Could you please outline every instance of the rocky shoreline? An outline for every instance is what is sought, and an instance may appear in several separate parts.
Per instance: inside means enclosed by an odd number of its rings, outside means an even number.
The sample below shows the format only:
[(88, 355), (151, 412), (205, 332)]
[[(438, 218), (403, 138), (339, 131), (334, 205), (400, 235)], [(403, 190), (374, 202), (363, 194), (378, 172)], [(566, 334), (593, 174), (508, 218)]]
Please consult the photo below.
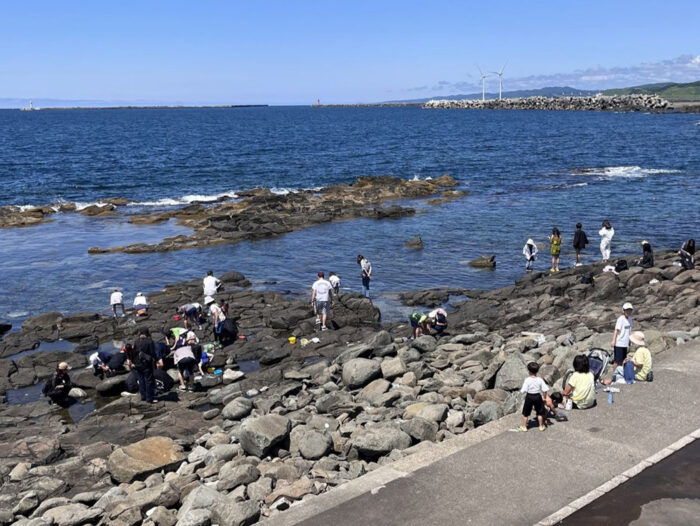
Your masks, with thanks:
[[(700, 271), (681, 271), (671, 251), (657, 253), (654, 269), (631, 268), (618, 274), (602, 273), (602, 264), (573, 268), (555, 274), (535, 273), (521, 277), (513, 286), (493, 291), (442, 289), (401, 293), (406, 305), (443, 305), (450, 296), (466, 295), (449, 314), (449, 329), (441, 336), (409, 340), (407, 323), (381, 324), (381, 312), (359, 294), (342, 294), (333, 310), (334, 330), (314, 333), (314, 316), (307, 301), (291, 301), (278, 293), (250, 291), (245, 277), (235, 271), (222, 276), (227, 290), (223, 294), (247, 339), (233, 343), (215, 356), (213, 365), (225, 370), (223, 375), (205, 380), (203, 390), (193, 393), (169, 393), (153, 406), (127, 397), (113, 398), (123, 377), (105, 380), (115, 385), (105, 386), (85, 366), (86, 355), (104, 341), (132, 336), (140, 326), (147, 325), (158, 340), (176, 323), (171, 317), (176, 305), (201, 299), (201, 281), (180, 283), (148, 296), (152, 305), (150, 317), (115, 319), (91, 313), (68, 315), (48, 312), (25, 321), (20, 332), (7, 334), (0, 342), (0, 391), (40, 382), (60, 360), (74, 364), (73, 382), (91, 399), (104, 400), (85, 418), (75, 425), (44, 401), (2, 406), (0, 438), (0, 524), (243, 525), (280, 512), (299, 499), (321, 493), (407, 454), (422, 441), (443, 441), (520, 409), (520, 388), (529, 360), (541, 363), (540, 375), (557, 388), (576, 354), (609, 345), (610, 333), (623, 300), (635, 304), (635, 328), (644, 331), (653, 355), (671, 350), (677, 343), (700, 338)], [(17, 357), (40, 343), (60, 338), (77, 341), (74, 351), (40, 352)], [(257, 371), (241, 372), (241, 362), (254, 360), (265, 366)], [(594, 284), (581, 283), (582, 275), (593, 272)], [(198, 333), (205, 342), (212, 336), (210, 327)], [(293, 334), (298, 340), (294, 346), (286, 339)]]
[(657, 95), (635, 95), (606, 96), (600, 95), (585, 97), (536, 97), (505, 99), (481, 100), (476, 99), (456, 100), (430, 100), (422, 106), (426, 109), (491, 109), (514, 110), (545, 110), (568, 111), (610, 111), (631, 112), (635, 111), (664, 112), (670, 109), (671, 105), (668, 101)]
[[(354, 183), (328, 186), (317, 191), (305, 190), (276, 195), (268, 189), (257, 189), (239, 192), (236, 201), (223, 197), (222, 202), (211, 204), (194, 203), (184, 207), (142, 215), (130, 215), (127, 220), (133, 224), (146, 225), (159, 223), (174, 219), (181, 225), (193, 229), (193, 234), (170, 237), (156, 244), (140, 243), (109, 248), (91, 247), (87, 252), (94, 254), (119, 252), (130, 253), (144, 253), (206, 247), (279, 235), (322, 223), (361, 217), (378, 219), (397, 218), (415, 214), (415, 208), (386, 203), (393, 200), (427, 198), (429, 205), (441, 204), (466, 195), (467, 191), (454, 189), (458, 182), (448, 174), (434, 179), (408, 180), (387, 176), (358, 178)], [(7, 228), (37, 225), (51, 220), (51, 216), (59, 212), (74, 212), (93, 217), (116, 216), (128, 202), (125, 198), (111, 198), (78, 210), (74, 203), (59, 203), (27, 209), (15, 206), (0, 207), (0, 228)]]

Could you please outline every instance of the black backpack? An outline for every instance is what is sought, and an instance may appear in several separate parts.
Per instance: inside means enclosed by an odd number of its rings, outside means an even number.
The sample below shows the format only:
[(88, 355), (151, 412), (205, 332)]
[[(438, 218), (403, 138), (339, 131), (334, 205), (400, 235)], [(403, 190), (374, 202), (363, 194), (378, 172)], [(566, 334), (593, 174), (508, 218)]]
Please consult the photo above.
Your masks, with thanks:
[(628, 270), (628, 264), (626, 260), (622, 259), (621, 259), (616, 262), (615, 267), (615, 271), (619, 273), (625, 270)]
[(581, 276), (580, 284), (590, 284), (592, 285), (594, 282), (594, 278), (593, 273), (587, 273)]

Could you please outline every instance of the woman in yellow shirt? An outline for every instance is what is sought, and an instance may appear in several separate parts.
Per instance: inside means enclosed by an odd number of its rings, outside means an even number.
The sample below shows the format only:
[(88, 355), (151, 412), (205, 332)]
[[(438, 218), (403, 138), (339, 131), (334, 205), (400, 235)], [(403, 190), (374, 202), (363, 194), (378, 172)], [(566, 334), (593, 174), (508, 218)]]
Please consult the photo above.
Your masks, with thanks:
[(562, 238), (560, 232), (557, 227), (553, 227), (552, 234), (548, 237), (551, 244), (551, 250), (552, 262), (550, 272), (559, 272), (559, 259), (560, 255)]
[(589, 361), (586, 355), (577, 355), (574, 359), (573, 364), (575, 372), (569, 377), (563, 393), (564, 397), (569, 397), (571, 404), (567, 401), (567, 409), (575, 408), (582, 409), (586, 409), (592, 407), (596, 404), (595, 393), (595, 380), (593, 375), (589, 370)]

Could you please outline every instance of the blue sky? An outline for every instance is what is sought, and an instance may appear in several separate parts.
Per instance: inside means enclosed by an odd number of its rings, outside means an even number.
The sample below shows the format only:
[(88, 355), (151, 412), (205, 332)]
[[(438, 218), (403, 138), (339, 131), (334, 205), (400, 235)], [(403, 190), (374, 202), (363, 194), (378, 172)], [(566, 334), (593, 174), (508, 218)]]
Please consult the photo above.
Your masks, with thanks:
[[(495, 2), (334, 1), (146, 1), (94, 2), (69, 0), (24, 2), (4, 0), (0, 4), (0, 98), (35, 98), (158, 102), (307, 104), (319, 98), (326, 103), (391, 100), (480, 91), (477, 64), (485, 70), (496, 70), (506, 62), (504, 90), (566, 84), (581, 88), (603, 88), (669, 80), (687, 81), (700, 79), (700, 2), (648, 1)], [(489, 78), (486, 89), (497, 90), (497, 79)]]

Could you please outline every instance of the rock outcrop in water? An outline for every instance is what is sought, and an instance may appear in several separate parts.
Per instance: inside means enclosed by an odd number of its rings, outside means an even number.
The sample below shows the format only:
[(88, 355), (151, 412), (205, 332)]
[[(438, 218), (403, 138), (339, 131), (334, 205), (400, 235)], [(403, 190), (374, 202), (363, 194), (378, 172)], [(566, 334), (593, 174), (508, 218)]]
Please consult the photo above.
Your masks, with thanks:
[[(302, 191), (279, 195), (267, 189), (258, 189), (240, 193), (241, 200), (208, 207), (192, 205), (180, 210), (130, 218), (132, 222), (143, 224), (176, 218), (181, 225), (192, 228), (195, 233), (168, 238), (157, 244), (136, 244), (123, 247), (106, 248), (92, 247), (88, 253), (95, 254), (114, 252), (143, 253), (205, 247), (279, 235), (317, 224), (338, 220), (362, 217), (378, 219), (402, 217), (416, 213), (414, 209), (397, 205), (383, 206), (384, 202), (400, 199), (429, 197), (457, 185), (456, 181), (448, 174), (438, 178), (426, 180), (407, 180), (391, 177), (364, 177), (349, 185), (333, 185), (317, 191)], [(454, 199), (464, 194), (444, 192), (442, 198), (448, 200)]]
[[(609, 345), (611, 330), (624, 300), (635, 305), (635, 328), (643, 330), (652, 354), (667, 352), (679, 342), (700, 338), (700, 270), (684, 271), (672, 263), (674, 253), (657, 253), (654, 269), (633, 267), (617, 275), (602, 272), (602, 265), (568, 269), (556, 274), (532, 273), (507, 288), (487, 292), (469, 291), (469, 300), (454, 306), (445, 335), (407, 340), (408, 323), (378, 326), (378, 312), (359, 295), (343, 295), (340, 300), (349, 323), (371, 318), (368, 323), (315, 334), (308, 306), (297, 305), (274, 293), (258, 293), (233, 286), (247, 284), (238, 272), (227, 276), (227, 293), (233, 315), (240, 315), (242, 331), (257, 337), (233, 344), (222, 356), (221, 366), (235, 372), (235, 361), (282, 350), (270, 366), (197, 393), (176, 393), (151, 406), (125, 397), (103, 404), (78, 424), (68, 424), (44, 402), (9, 406), (0, 411), (0, 478), (0, 523), (37, 519), (31, 524), (175, 524), (250, 524), (263, 517), (279, 513), (295, 501), (330, 489), (407, 454), (421, 441), (443, 441), (520, 409), (522, 395), (518, 392), (529, 360), (541, 363), (540, 375), (557, 389), (575, 354)], [(104, 327), (113, 322), (97, 316), (48, 313), (26, 321), (19, 336), (8, 335), (2, 341), (5, 356), (19, 351), (23, 342), (37, 336), (112, 334)], [(151, 295), (154, 311), (150, 320), (138, 321), (160, 332), (174, 305), (200, 296), (199, 281), (166, 288), (163, 292)], [(407, 302), (439, 302), (450, 289), (402, 294)], [(163, 450), (142, 465), (138, 461), (156, 444)], [(11, 379), (18, 372), (6, 358), (0, 370)], [(125, 333), (136, 330), (136, 325), (119, 321), (116, 326)], [(581, 283), (582, 274), (595, 272), (594, 284)], [(294, 347), (285, 338), (291, 332), (298, 337)], [(317, 335), (318, 343), (301, 341)]]
[(670, 108), (670, 102), (656, 95), (640, 95), (605, 96), (601, 95), (589, 97), (538, 97), (485, 100), (470, 99), (462, 100), (431, 100), (424, 104), (422, 108), (431, 109), (501, 109), (534, 110), (592, 111), (621, 111), (625, 112), (636, 111), (661, 112)]

